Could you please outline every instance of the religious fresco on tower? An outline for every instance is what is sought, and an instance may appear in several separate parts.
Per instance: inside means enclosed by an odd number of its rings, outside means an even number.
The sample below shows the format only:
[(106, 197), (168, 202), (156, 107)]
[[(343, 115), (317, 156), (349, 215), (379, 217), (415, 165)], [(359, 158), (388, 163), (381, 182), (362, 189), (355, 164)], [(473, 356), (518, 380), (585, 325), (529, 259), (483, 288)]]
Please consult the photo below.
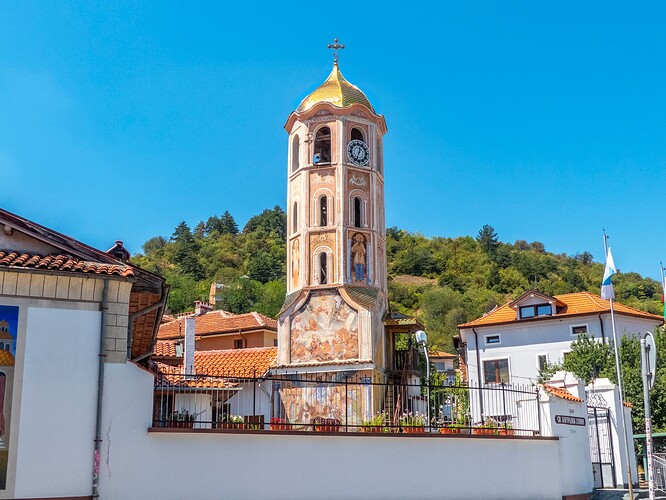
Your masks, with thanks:
[(13, 384), (16, 349), (16, 339), (18, 328), (18, 320), (19, 308), (15, 306), (8, 306), (0, 305), (0, 490), (6, 489), (8, 454), (10, 431), (10, 422)]
[(320, 362), (325, 362), (358, 358), (359, 353), (358, 330), (358, 313), (345, 302), (337, 291), (330, 290), (312, 291), (307, 303), (292, 316), (290, 332), (291, 338), (290, 345), (291, 363)]
[(332, 384), (324, 384), (316, 386), (300, 387), (281, 387), (279, 391), (281, 402), (288, 422), (297, 427), (301, 426), (312, 429), (311, 425), (316, 418), (339, 420), (341, 425), (360, 425), (364, 419), (365, 411), (369, 401), (369, 386), (363, 386), (359, 384), (348, 384), (346, 395), (344, 385)]

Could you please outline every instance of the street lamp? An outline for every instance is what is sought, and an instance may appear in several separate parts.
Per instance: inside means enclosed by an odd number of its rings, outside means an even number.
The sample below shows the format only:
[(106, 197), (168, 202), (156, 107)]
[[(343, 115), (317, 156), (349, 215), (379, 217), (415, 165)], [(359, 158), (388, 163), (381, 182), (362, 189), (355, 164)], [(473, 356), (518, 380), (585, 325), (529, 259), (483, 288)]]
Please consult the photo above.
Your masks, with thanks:
[(430, 364), (426, 345), (427, 341), (427, 334), (421, 330), (417, 330), (415, 334), (416, 341), (423, 349), (426, 360), (427, 400), (427, 415), (428, 431), (430, 431), (431, 422), (430, 419)]

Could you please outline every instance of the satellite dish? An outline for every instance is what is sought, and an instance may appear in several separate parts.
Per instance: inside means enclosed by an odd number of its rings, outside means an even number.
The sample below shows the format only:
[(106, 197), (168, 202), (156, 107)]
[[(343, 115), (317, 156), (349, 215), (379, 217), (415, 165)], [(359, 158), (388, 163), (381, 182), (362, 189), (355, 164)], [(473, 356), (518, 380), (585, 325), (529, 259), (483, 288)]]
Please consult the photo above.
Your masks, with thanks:
[(653, 335), (649, 332), (645, 332), (644, 336), (646, 351), (647, 367), (646, 365), (643, 369), (648, 376), (649, 386), (651, 390), (654, 385), (656, 377), (656, 347)]

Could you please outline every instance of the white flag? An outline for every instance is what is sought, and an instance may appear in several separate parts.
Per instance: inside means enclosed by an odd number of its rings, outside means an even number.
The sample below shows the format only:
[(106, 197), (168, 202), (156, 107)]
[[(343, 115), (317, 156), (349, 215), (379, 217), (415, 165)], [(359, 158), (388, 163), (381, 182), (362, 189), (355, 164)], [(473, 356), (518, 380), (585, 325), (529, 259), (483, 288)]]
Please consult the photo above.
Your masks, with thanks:
[(612, 283), (611, 278), (616, 272), (615, 266), (610, 247), (609, 246), (608, 253), (606, 259), (605, 269), (601, 289), (601, 299), (614, 299), (615, 297), (614, 291)]

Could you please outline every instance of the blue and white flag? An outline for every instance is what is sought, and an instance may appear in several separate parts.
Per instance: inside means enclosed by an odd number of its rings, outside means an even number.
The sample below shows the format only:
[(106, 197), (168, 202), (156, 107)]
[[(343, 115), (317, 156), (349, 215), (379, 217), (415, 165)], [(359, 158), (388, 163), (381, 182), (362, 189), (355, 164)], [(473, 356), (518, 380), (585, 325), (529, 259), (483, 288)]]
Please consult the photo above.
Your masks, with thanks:
[(615, 266), (610, 247), (609, 247), (606, 259), (605, 269), (601, 289), (601, 299), (614, 299), (615, 297), (614, 291), (612, 283), (611, 278), (616, 272)]

